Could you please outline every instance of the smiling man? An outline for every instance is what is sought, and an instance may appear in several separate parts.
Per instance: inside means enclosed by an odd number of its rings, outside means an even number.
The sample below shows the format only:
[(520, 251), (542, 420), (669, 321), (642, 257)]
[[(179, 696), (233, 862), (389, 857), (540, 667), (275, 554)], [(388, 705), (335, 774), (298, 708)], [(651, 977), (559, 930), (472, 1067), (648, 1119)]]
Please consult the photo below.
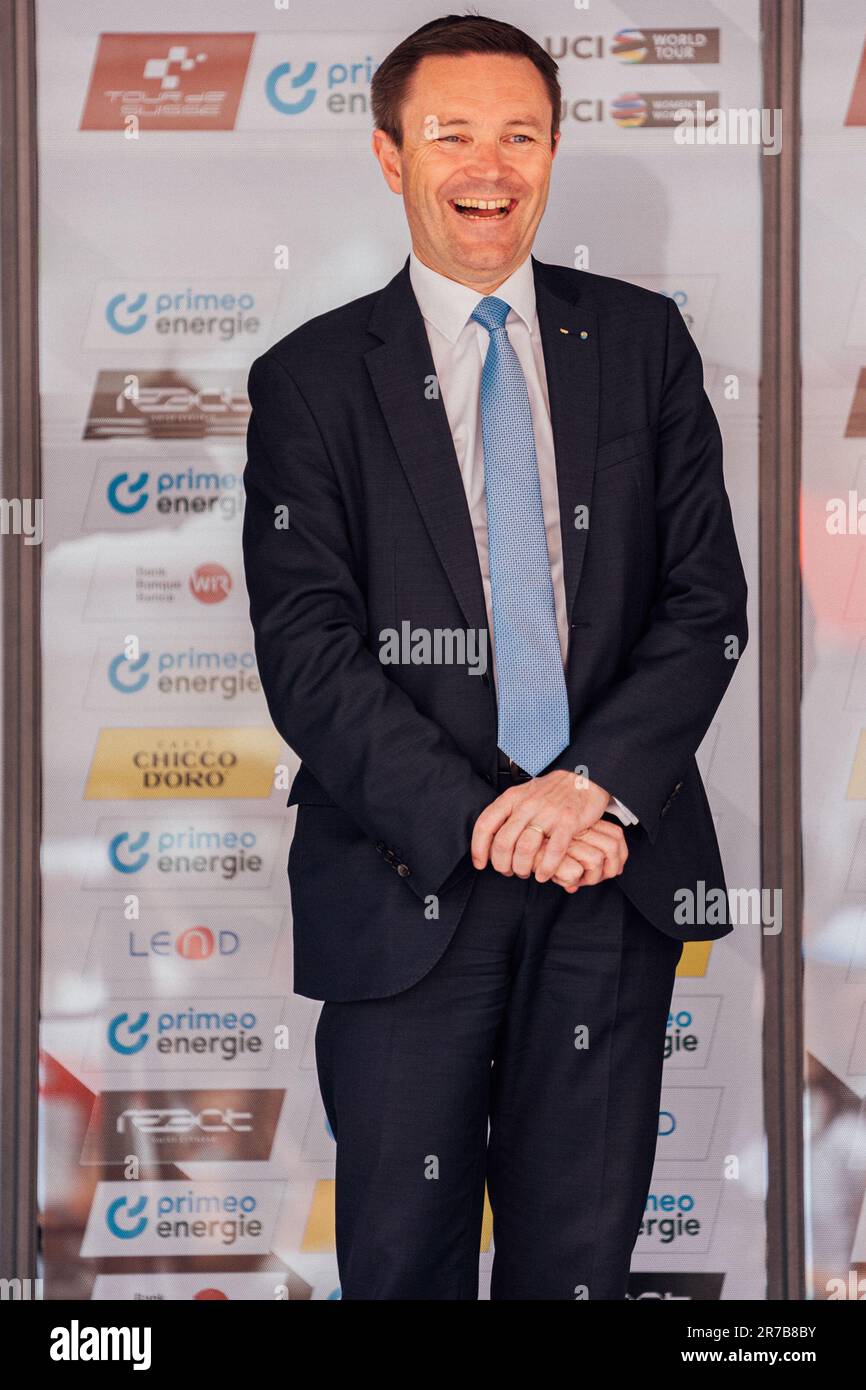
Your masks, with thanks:
[[(324, 1001), (315, 1040), (320, 1089), (336, 1143), (336, 1237), (343, 1299), (475, 1300), (485, 1185), (493, 1212), (492, 1299), (623, 1299), (654, 1162), (666, 1023), (682, 942), (724, 936), (731, 927), (682, 921), (682, 891), (725, 887), (715, 832), (695, 757), (746, 642), (746, 590), (723, 480), (720, 432), (703, 386), (700, 357), (672, 301), (628, 283), (541, 263), (531, 255), (560, 139), (557, 66), (535, 41), (511, 25), (478, 16), (446, 16), (413, 33), (386, 58), (373, 77), (374, 151), (389, 188), (403, 199), (413, 249), (388, 286), (304, 324), (258, 359), (251, 372), (244, 553), (259, 668), (274, 724), (302, 760), (289, 800), (299, 808), (290, 859), (297, 992)], [(440, 658), (443, 651), (491, 651), (491, 667)]]

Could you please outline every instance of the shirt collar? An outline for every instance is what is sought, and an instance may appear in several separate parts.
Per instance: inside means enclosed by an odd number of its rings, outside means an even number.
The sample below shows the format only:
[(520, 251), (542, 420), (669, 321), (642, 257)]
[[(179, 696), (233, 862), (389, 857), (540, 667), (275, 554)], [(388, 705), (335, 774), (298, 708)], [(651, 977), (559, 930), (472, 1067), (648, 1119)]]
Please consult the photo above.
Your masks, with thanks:
[[(423, 318), (454, 344), (483, 296), (474, 289), (441, 275), (420, 261), (412, 250), (410, 254), (410, 281)], [(532, 332), (536, 315), (536, 302), (534, 278), (531, 257), (527, 256), (525, 260), (494, 293), (495, 297), (504, 299)]]

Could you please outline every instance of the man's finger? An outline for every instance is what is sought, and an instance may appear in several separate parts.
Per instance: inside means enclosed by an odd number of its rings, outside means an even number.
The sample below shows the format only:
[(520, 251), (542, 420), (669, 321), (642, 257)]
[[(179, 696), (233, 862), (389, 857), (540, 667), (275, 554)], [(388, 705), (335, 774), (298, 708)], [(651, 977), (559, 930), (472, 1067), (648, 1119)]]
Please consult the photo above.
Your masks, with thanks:
[(576, 849), (579, 844), (586, 844), (600, 851), (604, 855), (603, 873), (605, 878), (617, 876), (622, 872), (628, 853), (624, 838), (617, 835), (613, 826), (614, 834), (606, 833), (597, 826), (585, 831), (572, 842), (572, 848)]
[(573, 825), (567, 820), (561, 820), (553, 829), (545, 845), (540, 864), (535, 873), (537, 881), (544, 882), (550, 879), (556, 871), (569, 849), (572, 839)]
[(504, 792), (481, 813), (474, 826), (471, 843), (471, 855), (473, 864), (476, 869), (483, 869), (487, 864), (492, 842), (499, 829), (509, 817), (514, 798), (513, 789), (509, 788)]
[(546, 842), (545, 837), (540, 828), (534, 825), (527, 825), (515, 843), (512, 860), (512, 867), (515, 874), (522, 878), (528, 878), (533, 871), (538, 858), (539, 852), (543, 850)]

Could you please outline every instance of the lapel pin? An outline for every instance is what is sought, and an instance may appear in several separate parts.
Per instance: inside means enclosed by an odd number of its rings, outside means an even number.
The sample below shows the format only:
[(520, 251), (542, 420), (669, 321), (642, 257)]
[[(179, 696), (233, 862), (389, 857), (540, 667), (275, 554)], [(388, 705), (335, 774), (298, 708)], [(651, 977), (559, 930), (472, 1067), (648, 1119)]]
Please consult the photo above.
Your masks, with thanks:
[(580, 334), (580, 338), (584, 340), (588, 338), (588, 333), (586, 330), (582, 330)]
[(562, 327), (560, 327), (559, 331), (563, 334), (568, 335), (570, 331), (566, 328)]

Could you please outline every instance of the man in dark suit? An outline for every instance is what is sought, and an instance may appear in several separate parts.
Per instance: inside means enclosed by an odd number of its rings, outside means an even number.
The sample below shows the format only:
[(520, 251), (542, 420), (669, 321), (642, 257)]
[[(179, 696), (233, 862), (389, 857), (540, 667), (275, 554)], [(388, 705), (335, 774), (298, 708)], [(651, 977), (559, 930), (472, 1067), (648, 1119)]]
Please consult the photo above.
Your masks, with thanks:
[(557, 148), (560, 99), (555, 62), (523, 32), (488, 18), (448, 16), (411, 35), (380, 66), (373, 81), (374, 149), (390, 188), (404, 199), (413, 253), (386, 288), (311, 320), (263, 354), (251, 368), (244, 553), (258, 663), (273, 722), (302, 761), (288, 801), (299, 808), (290, 861), (297, 993), (325, 1001), (315, 1038), (320, 1087), (337, 1146), (335, 1232), (344, 1299), (475, 1299), (485, 1184), (494, 1214), (493, 1299), (622, 1299), (652, 1174), (668, 1008), (683, 941), (722, 937), (732, 928), (680, 908), (726, 889), (714, 828), (695, 758), (746, 641), (746, 590), (723, 480), (720, 431), (703, 387), (700, 357), (673, 302), (622, 281), (540, 263), (530, 255)]

